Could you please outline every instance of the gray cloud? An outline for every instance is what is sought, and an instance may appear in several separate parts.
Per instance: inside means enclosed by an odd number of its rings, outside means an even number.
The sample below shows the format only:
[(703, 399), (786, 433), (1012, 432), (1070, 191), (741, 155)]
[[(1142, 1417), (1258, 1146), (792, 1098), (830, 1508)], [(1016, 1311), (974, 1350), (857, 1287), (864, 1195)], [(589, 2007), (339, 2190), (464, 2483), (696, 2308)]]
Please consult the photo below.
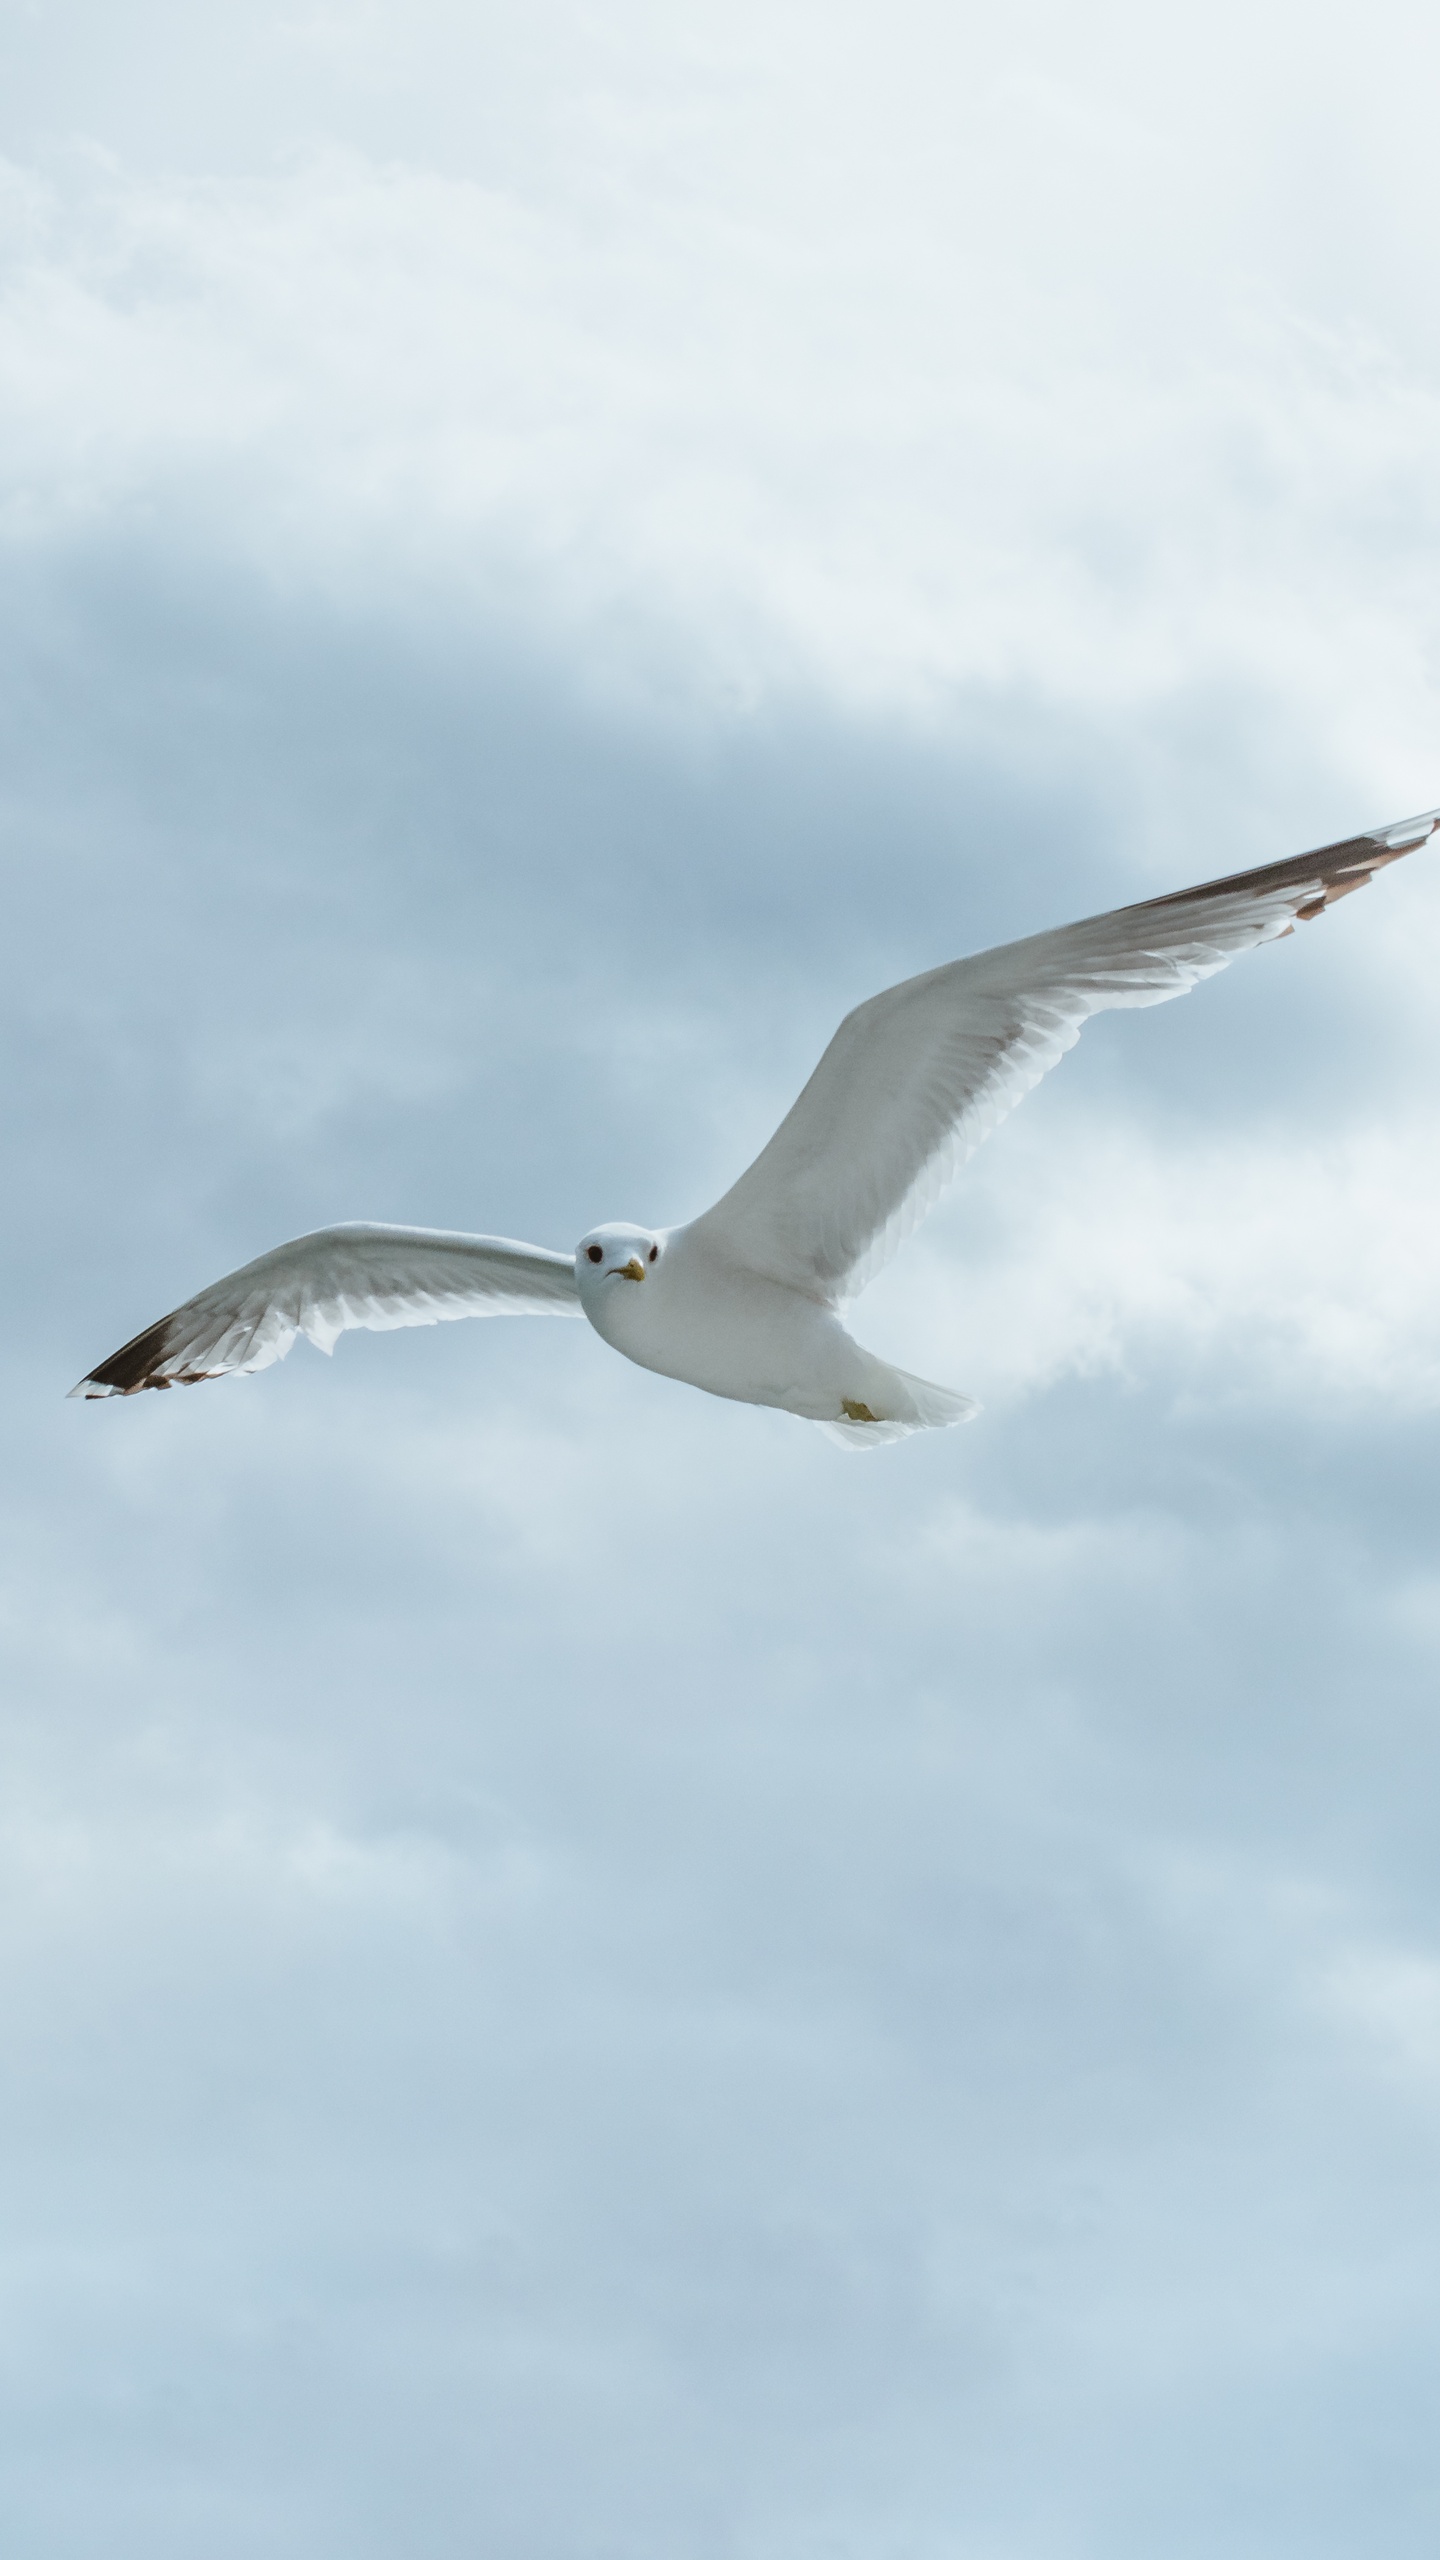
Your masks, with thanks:
[[(1144, 257), (1122, 225), (1164, 64), (1128, 74), (1110, 127), (1060, 39), (1050, 75), (975, 34), (997, 123), (1039, 94), (1096, 283), (1059, 346), (1044, 437), (992, 274), (934, 165), (894, 140), (941, 30), (913, 14), (887, 66), (848, 17), (819, 73), (831, 138), (765, 157), (811, 19), (657, 40), (638, 11), (556, 69), (579, 21), (477, 22), (497, 91), (469, 145), (437, 70), (453, 21), (352, 10), (304, 22), (136, 14), (129, 70), (82, 11), (31, 35), (7, 141), (24, 201), (4, 344), (26, 423), (8, 448), (3, 709), (8, 1423), (0, 1740), (0, 2393), (5, 2547), (46, 2558), (508, 2553), (520, 2560), (920, 2560), (1432, 2550), (1440, 1925), (1435, 1889), (1434, 883), (1423, 861), (1174, 1009), (1097, 1025), (860, 1312), (860, 1328), (988, 1398), (975, 1427), (849, 1465), (799, 1426), (624, 1370), (579, 1326), (479, 1325), (344, 1342), (256, 1380), (92, 1410), (60, 1400), (81, 1367), (227, 1263), (332, 1215), (475, 1223), (565, 1244), (597, 1215), (684, 1216), (746, 1160), (857, 996), (959, 950), (1402, 810), (1431, 742), (1421, 332), (1386, 382), (1324, 341), (1272, 480), (1254, 468), (1278, 373), (1221, 311), (1231, 255), (1280, 256), (1249, 195), (1204, 274), (1196, 375), (1111, 470), (1168, 255), (1209, 220), (1196, 154), (1240, 147), (1202, 83)], [(906, 216), (857, 291), (859, 337), (742, 388), (714, 258), (726, 237), (772, 344), (854, 261), (842, 180), (871, 74), (879, 177)], [(436, 315), (465, 305), (445, 257), (503, 163), (548, 244), (490, 301), (486, 364), (456, 371)], [(983, 344), (920, 397), (927, 314), (903, 245), (930, 207)], [(377, 286), (363, 367), (323, 296), (391, 259), (422, 295), (413, 339)], [(999, 559), (1016, 591), (1010, 641), (988, 654), (968, 575)], [(1315, 68), (1256, 189), (1276, 188), (1330, 95)], [(1045, 301), (1045, 223), (1020, 206), (1005, 270)], [(956, 408), (993, 403), (1020, 456), (1002, 480)], [(1280, 23), (1261, 22), (1238, 131), (1271, 95)], [(1350, 283), (1303, 306), (1343, 336)], [(1245, 413), (1228, 447), (1199, 374)], [(614, 215), (587, 264), (574, 207)], [(812, 201), (819, 269), (788, 270)], [(1194, 483), (1163, 486), (1195, 416)], [(1114, 323), (1089, 374), (1083, 310)], [(824, 392), (846, 385), (843, 468)]]
[[(723, 1178), (849, 997), (880, 975), (1056, 906), (1089, 851), (1090, 898), (1116, 893), (1099, 785), (1046, 807), (1022, 760), (1068, 761), (1043, 705), (990, 718), (984, 758), (781, 708), (698, 751), (585, 713), (564, 675), (476, 633), (435, 655), (199, 579), (209, 604), (105, 558), (50, 571), (16, 617), (47, 716), (16, 731), (11, 858), (26, 928), (11, 994), (23, 1262), (14, 1282), (7, 1788), (12, 2533), (22, 2548), (117, 2548), (566, 2550), (946, 2550), (957, 2529), (1011, 2551), (1152, 2547), (1166, 2517), (1315, 2550), (1347, 2548), (1380, 2428), (1401, 2544), (1425, 2501), (1425, 2455), (1394, 2414), (1428, 2355), (1423, 2200), (1436, 2090), (1428, 1427), (1390, 1409), (1327, 1415), (1247, 1396), (1175, 1406), (1174, 1345), (1127, 1388), (1081, 1377), (898, 1466), (845, 1468), (795, 1427), (623, 1373), (579, 1330), (496, 1326), (358, 1341), (264, 1379), (98, 1413), (56, 1402), (72, 1371), (216, 1263), (332, 1212), (478, 1219), (560, 1238), (616, 1197)], [(1027, 1107), (1064, 1152), (1097, 1115), (1159, 1114), (1183, 1149), (1204, 1050), (1180, 1049), (1148, 1095), (1156, 1016)], [(1298, 944), (1232, 980), (1268, 1024), (1275, 1114), (1302, 1119), (1315, 1012)], [(1035, 851), (997, 876), (987, 850), (1005, 809), (1036, 808)]]

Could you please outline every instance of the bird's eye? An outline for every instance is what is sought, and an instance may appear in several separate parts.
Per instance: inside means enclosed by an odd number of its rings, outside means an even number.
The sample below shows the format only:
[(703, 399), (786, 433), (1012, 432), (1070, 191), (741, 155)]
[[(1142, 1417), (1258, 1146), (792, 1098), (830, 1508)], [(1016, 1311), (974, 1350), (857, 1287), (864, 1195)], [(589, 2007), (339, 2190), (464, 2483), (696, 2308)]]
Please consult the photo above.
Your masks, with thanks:
[(603, 1260), (603, 1249), (597, 1244), (593, 1244), (587, 1248), (587, 1257), (592, 1263), (597, 1264)]
[(652, 1245), (648, 1257), (649, 1262), (652, 1264), (658, 1259), (658, 1245)]

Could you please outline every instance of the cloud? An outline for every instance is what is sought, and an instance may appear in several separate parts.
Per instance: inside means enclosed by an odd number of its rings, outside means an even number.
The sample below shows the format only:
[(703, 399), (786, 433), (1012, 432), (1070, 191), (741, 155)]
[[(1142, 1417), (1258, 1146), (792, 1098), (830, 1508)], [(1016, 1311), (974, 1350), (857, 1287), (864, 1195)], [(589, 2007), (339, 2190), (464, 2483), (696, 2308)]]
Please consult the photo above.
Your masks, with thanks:
[(261, 1378), (101, 1411), (62, 1402), (80, 1368), (213, 1272), (326, 1217), (395, 1216), (569, 1240), (598, 1215), (685, 1216), (760, 1145), (850, 1003), (952, 953), (1433, 802), (1433, 263), (1424, 152), (1433, 33), (1402, 10), (1295, 30), (1280, 10), (1197, 19), (790, 10), (100, 9), (76, 4), (7, 34), (1, 402), (7, 1485), (0, 1587), (0, 1997), (8, 2057), (0, 2294), (8, 2542), (49, 2555), (516, 2553), (529, 2560), (999, 2555), (1428, 2552), (1433, 2335), (1435, 884), (1426, 857), (1176, 1007), (1096, 1024), (856, 1313), (861, 1336), (986, 1398), (976, 1426), (848, 1469), (800, 1427), (629, 1372), (580, 1328), (479, 1325), (344, 1343)]
[[(1137, 20), (1108, 11), (1083, 55), (1051, 12), (1008, 39), (926, 18), (913, 46), (881, 43), (861, 21), (698, 22), (661, 37), (645, 12), (620, 12), (607, 38), (560, 11), (537, 43), (435, 11), (420, 26), (347, 15), (299, 36), (374, 99), (452, 59), (476, 106), (468, 153), (436, 150), (353, 141), (357, 89), (330, 85), (284, 140), (239, 83), (234, 120), (252, 155), (242, 168), (187, 167), (179, 107), (165, 153), (116, 106), (88, 143), (14, 169), (4, 352), (11, 534), (198, 509), (284, 587), (313, 576), (349, 592), (403, 574), (571, 629), (601, 690), (719, 704), (795, 680), (943, 719), (956, 685), (1034, 686), (1095, 711), (1155, 704), (1200, 681), (1259, 691), (1350, 791), (1426, 797), (1435, 371), (1396, 249), (1424, 208), (1387, 149), (1383, 213), (1343, 180), (1314, 200), (1321, 234), (1351, 218), (1340, 278), (1322, 265), (1273, 153), (1247, 151), (1282, 106), (1286, 155), (1300, 155), (1346, 96), (1344, 64), (1321, 48), (1298, 92), (1285, 28), (1247, 19), (1243, 94), (1177, 30), (1172, 49), (1136, 46)], [(295, 72), (297, 29), (265, 21), (273, 66)], [(182, 41), (168, 79), (190, 100), (195, 56)]]

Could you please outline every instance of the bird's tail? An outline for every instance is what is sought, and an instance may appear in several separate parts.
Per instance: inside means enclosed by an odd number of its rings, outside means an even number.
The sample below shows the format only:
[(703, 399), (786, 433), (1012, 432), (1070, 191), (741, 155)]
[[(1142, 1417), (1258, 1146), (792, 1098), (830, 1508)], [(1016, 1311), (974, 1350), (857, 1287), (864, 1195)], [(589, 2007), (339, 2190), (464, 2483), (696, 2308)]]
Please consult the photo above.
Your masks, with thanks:
[(852, 1451), (900, 1440), (919, 1430), (950, 1427), (973, 1418), (982, 1409), (975, 1400), (959, 1392), (889, 1366), (870, 1355), (867, 1359), (863, 1395), (846, 1399), (842, 1417), (820, 1420), (818, 1427), (836, 1444)]

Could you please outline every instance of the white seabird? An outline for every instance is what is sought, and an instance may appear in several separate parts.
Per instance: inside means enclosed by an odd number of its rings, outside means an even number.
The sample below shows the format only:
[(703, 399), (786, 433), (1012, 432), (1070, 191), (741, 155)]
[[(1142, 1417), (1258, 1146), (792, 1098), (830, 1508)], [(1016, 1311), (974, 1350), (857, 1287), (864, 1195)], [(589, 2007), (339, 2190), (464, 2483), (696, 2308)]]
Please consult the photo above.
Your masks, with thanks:
[(797, 1101), (754, 1163), (710, 1210), (679, 1228), (600, 1225), (570, 1254), (488, 1236), (369, 1224), (333, 1226), (286, 1243), (203, 1289), (93, 1370), (71, 1393), (97, 1399), (263, 1369), (284, 1357), (300, 1332), (328, 1353), (339, 1334), (506, 1313), (583, 1314), (603, 1340), (638, 1364), (725, 1398), (777, 1407), (817, 1423), (844, 1446), (858, 1449), (967, 1419), (978, 1409), (969, 1397), (901, 1371), (861, 1348), (840, 1315), (980, 1143), (1075, 1041), (1090, 1015), (1169, 1001), (1259, 943), (1279, 938), (1430, 838), (1440, 809), (1297, 857), (1104, 914), (936, 968), (876, 995), (846, 1016)]

